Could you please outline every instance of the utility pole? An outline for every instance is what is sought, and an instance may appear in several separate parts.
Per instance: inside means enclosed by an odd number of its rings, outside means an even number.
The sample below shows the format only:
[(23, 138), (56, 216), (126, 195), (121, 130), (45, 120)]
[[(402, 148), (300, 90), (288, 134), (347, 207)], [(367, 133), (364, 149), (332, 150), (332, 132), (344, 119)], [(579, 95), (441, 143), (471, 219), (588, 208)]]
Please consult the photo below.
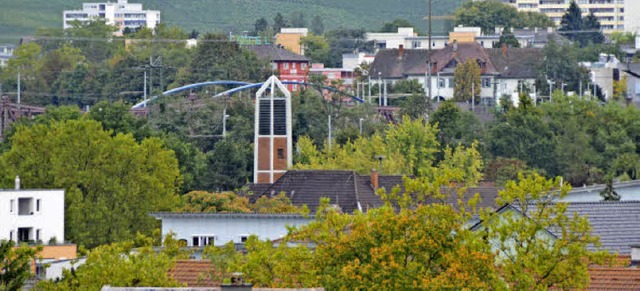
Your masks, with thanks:
[(372, 96), (371, 83), (371, 77), (369, 73), (368, 75), (368, 91), (369, 103), (371, 103), (372, 98), (371, 94)]
[(363, 132), (363, 122), (364, 118), (360, 118), (359, 121), (359, 132), (361, 136)]
[(387, 84), (386, 79), (384, 82), (384, 94), (383, 101), (384, 99), (383, 106), (385, 106), (385, 108), (388, 104), (387, 86)]
[(328, 115), (328, 145), (330, 149), (332, 142), (332, 130), (331, 119), (331, 115)]
[(378, 72), (378, 84), (379, 90), (378, 95), (379, 99), (378, 101), (380, 108), (382, 105), (382, 89), (381, 76), (381, 72)]
[(21, 74), (20, 70), (18, 70), (17, 79), (17, 103), (20, 104), (21, 102)]
[(471, 106), (471, 110), (474, 111), (475, 107), (475, 81), (472, 81), (472, 90), (471, 95), (472, 99)]
[(425, 80), (428, 84), (428, 97), (430, 101), (432, 99), (431, 68), (432, 64), (431, 63), (432, 41), (432, 0), (428, 0), (428, 48), (427, 71), (427, 80)]
[(147, 99), (147, 72), (145, 68), (144, 73), (144, 83), (143, 90), (144, 102), (144, 107), (148, 106), (147, 105), (146, 103)]

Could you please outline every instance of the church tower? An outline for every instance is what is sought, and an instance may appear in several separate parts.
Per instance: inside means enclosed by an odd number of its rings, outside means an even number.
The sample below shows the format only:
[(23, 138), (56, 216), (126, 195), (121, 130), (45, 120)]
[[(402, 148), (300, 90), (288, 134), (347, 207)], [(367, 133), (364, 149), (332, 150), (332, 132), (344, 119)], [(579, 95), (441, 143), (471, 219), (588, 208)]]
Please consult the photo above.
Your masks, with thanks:
[(285, 173), (292, 165), (292, 123), (291, 94), (276, 76), (271, 76), (256, 93), (255, 110), (254, 160), (254, 183), (273, 183)]

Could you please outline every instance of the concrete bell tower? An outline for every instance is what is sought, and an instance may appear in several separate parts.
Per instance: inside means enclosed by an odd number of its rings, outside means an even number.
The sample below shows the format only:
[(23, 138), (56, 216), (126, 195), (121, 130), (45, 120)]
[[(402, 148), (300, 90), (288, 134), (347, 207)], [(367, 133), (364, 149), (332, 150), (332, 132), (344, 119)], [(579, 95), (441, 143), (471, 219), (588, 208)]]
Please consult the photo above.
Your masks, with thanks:
[(271, 76), (256, 93), (255, 114), (254, 157), (254, 183), (273, 183), (283, 175), (292, 165), (292, 123), (291, 94), (276, 76)]

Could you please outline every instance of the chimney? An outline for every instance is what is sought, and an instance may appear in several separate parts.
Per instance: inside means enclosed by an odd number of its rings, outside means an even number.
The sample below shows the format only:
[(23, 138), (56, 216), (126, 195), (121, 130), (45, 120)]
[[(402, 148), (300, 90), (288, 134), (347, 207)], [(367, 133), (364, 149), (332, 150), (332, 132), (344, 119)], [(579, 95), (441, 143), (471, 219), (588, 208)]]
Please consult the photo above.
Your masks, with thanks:
[(375, 170), (377, 169), (372, 169), (371, 176), (371, 184), (373, 187), (373, 188), (377, 190), (379, 186), (379, 176), (377, 171)]
[(20, 190), (20, 180), (19, 176), (16, 176), (15, 181), (15, 190)]
[(453, 41), (452, 50), (453, 52), (457, 52), (458, 48), (457, 40), (455, 38)]
[(634, 266), (640, 265), (640, 245), (636, 244), (637, 245), (631, 245), (631, 265)]
[(508, 53), (508, 47), (506, 43), (502, 43), (502, 44), (501, 48), (502, 54), (503, 57), (507, 57)]
[(400, 44), (399, 47), (398, 53), (399, 52), (398, 58), (401, 59), (403, 58), (404, 51), (404, 47), (403, 44)]

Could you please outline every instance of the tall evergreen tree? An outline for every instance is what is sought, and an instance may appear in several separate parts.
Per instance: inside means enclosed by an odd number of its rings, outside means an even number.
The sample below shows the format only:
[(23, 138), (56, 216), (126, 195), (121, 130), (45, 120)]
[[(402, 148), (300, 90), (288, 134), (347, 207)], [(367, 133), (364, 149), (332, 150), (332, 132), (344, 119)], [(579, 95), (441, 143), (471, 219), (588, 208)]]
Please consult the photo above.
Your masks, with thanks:
[(583, 23), (583, 29), (589, 31), (593, 31), (585, 34), (585, 41), (590, 42), (594, 44), (599, 44), (604, 43), (605, 38), (601, 30), (601, 25), (597, 17), (596, 17), (592, 11), (588, 16), (584, 18)]
[(287, 22), (282, 15), (283, 14), (278, 13), (277, 14), (274, 18), (273, 29), (275, 34), (276, 33), (280, 33), (282, 27), (288, 27), (288, 23)]
[(322, 35), (324, 32), (324, 25), (321, 17), (317, 15), (312, 19), (311, 23), (311, 27), (310, 27), (313, 34), (318, 35)]
[(307, 22), (305, 18), (303, 13), (299, 11), (298, 11), (291, 13), (290, 20), (291, 26), (294, 27), (300, 28), (305, 27), (307, 26)]
[(254, 23), (255, 35), (256, 33), (256, 35), (266, 30), (268, 26), (268, 21), (263, 17), (259, 19)]

